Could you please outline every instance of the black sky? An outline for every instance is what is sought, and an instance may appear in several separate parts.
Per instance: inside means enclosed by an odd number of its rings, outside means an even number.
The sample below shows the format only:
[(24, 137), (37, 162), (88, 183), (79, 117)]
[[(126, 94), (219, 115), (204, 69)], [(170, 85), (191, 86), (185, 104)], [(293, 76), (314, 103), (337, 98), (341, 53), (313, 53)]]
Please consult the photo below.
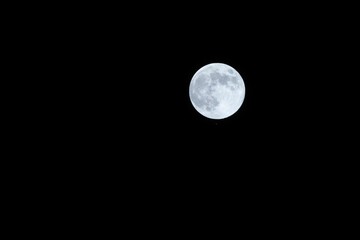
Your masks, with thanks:
[[(299, 157), (305, 161), (314, 153), (322, 155), (318, 142), (330, 135), (326, 123), (334, 108), (340, 108), (333, 99), (334, 79), (337, 73), (334, 63), (339, 50), (335, 48), (330, 51), (326, 43), (331, 36), (334, 25), (319, 18), (315, 10), (308, 12), (307, 18), (314, 19), (305, 21), (303, 15), (293, 9), (275, 14), (262, 15), (252, 8), (251, 13), (242, 15), (231, 7), (210, 14), (211, 10), (204, 12), (189, 10), (186, 14), (161, 12), (157, 17), (148, 16), (143, 19), (137, 14), (130, 18), (111, 11), (97, 15), (86, 14), (70, 24), (71, 28), (65, 30), (70, 34), (62, 36), (60, 50), (62, 56), (60, 65), (68, 77), (67, 94), (71, 119), (67, 120), (82, 141), (93, 150), (99, 149), (98, 153), (127, 159), (132, 156), (147, 164), (151, 161), (170, 162), (185, 161), (199, 168), (211, 161), (214, 171), (218, 167), (234, 171), (244, 164), (252, 168), (257, 167), (257, 160), (265, 168), (277, 171), (279, 165), (292, 159), (294, 169)], [(230, 118), (219, 121), (207, 119), (196, 112), (191, 105), (188, 94), (189, 83), (194, 73), (202, 66), (213, 62), (221, 62), (232, 66), (242, 75), (246, 88), (245, 100), (240, 110)], [(181, 169), (192, 168), (184, 164)]]
[[(144, 15), (134, 9), (106, 7), (90, 11), (76, 10), (68, 22), (60, 22), (61, 29), (50, 36), (49, 56), (58, 56), (56, 64), (49, 62), (48, 76), (55, 76), (55, 86), (49, 94), (59, 96), (49, 109), (57, 109), (45, 119), (52, 119), (49, 134), (58, 136), (57, 153), (65, 158), (64, 168), (82, 183), (81, 187), (90, 192), (99, 192), (112, 199), (109, 194), (117, 190), (132, 194), (129, 201), (139, 202), (139, 209), (147, 210), (152, 208), (142, 207), (141, 199), (162, 198), (168, 199), (167, 203), (160, 201), (154, 204), (175, 204), (179, 201), (194, 203), (205, 212), (203, 201), (224, 198), (232, 206), (242, 199), (247, 206), (270, 211), (273, 207), (264, 207), (264, 201), (276, 205), (287, 204), (277, 199), (304, 199), (311, 195), (317, 197), (333, 188), (338, 176), (334, 170), (339, 166), (344, 152), (340, 143), (345, 138), (347, 103), (337, 101), (349, 88), (346, 82), (338, 79), (345, 79), (341, 60), (347, 51), (345, 43), (335, 41), (333, 34), (337, 32), (346, 36), (346, 32), (330, 14), (316, 8), (284, 7), (258, 5), (250, 8), (219, 4), (208, 8), (176, 7), (170, 11), (149, 11)], [(192, 106), (188, 94), (190, 79), (200, 67), (213, 62), (225, 63), (235, 68), (244, 79), (246, 90), (244, 103), (237, 113), (225, 120), (213, 120), (202, 117)], [(177, 211), (187, 211), (185, 205), (180, 205)], [(277, 10), (267, 12), (267, 6)], [(299, 211), (306, 209), (306, 203)]]

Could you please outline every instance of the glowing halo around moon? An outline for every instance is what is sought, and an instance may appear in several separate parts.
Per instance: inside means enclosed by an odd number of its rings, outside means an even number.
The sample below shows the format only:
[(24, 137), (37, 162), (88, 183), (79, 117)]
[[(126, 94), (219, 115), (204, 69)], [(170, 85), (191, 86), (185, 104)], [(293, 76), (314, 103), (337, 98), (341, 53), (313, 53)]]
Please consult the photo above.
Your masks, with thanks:
[(240, 74), (235, 69), (228, 65), (221, 63), (211, 63), (200, 68), (194, 75), (191, 80), (189, 90), (190, 99), (193, 106), (201, 115), (211, 119), (223, 119), (229, 117), (239, 110), (244, 100), (245, 94), (245, 84)]

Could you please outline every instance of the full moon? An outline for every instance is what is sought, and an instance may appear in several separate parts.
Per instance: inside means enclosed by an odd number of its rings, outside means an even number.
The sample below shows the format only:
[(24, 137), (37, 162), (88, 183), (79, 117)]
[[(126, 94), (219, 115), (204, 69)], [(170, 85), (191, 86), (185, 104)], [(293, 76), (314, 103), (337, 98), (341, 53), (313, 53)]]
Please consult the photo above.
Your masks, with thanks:
[(223, 119), (229, 117), (239, 110), (244, 100), (245, 94), (245, 87), (243, 79), (235, 69), (228, 65), (221, 63), (212, 63), (202, 67), (195, 73), (190, 82), (189, 93), (191, 102), (195, 109), (202, 115), (211, 119)]

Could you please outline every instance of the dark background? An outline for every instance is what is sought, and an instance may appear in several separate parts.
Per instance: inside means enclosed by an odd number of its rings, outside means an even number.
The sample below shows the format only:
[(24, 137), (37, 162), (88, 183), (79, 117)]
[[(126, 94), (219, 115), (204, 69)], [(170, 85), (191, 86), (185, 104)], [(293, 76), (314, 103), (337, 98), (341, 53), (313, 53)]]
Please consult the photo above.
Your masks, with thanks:
[[(60, 64), (56, 66), (61, 76), (59, 82), (65, 91), (63, 101), (65, 121), (72, 141), (79, 138), (82, 147), (91, 146), (90, 152), (99, 149), (99, 158), (103, 153), (111, 156), (140, 158), (145, 165), (152, 161), (171, 163), (181, 158), (198, 167), (203, 166), (206, 161), (212, 162), (219, 167), (238, 169), (243, 163), (252, 168), (253, 159), (257, 159), (266, 168), (276, 169), (284, 163), (295, 166), (298, 158), (301, 162), (325, 153), (321, 141), (327, 141), (339, 130), (332, 125), (343, 108), (336, 99), (342, 89), (337, 80), (344, 75), (338, 69), (343, 49), (341, 44), (331, 40), (336, 28), (336, 22), (314, 10), (306, 10), (307, 21), (300, 12), (289, 10), (266, 15), (258, 13), (255, 8), (241, 16), (231, 5), (223, 8), (196, 9), (183, 13), (175, 11), (159, 13), (142, 18), (137, 14), (132, 18), (110, 10), (98, 11), (80, 14), (76, 11), (62, 34), (56, 37), (56, 47), (59, 52)], [(211, 62), (222, 62), (233, 66), (243, 76), (246, 87), (245, 101), (239, 112), (226, 120), (216, 121), (204, 118), (193, 109), (189, 100), (188, 89), (191, 78), (200, 67)], [(144, 160), (143, 153), (148, 153), (148, 159)]]
[[(342, 131), (336, 123), (344, 108), (337, 99), (343, 88), (338, 79), (344, 76), (339, 60), (346, 48), (343, 42), (336, 42), (333, 37), (335, 32), (344, 31), (338, 24), (337, 19), (315, 8), (306, 9), (306, 20), (299, 9), (290, 7), (288, 11), (263, 12), (268, 6), (246, 8), (244, 15), (238, 6), (224, 5), (205, 8), (186, 8), (185, 12), (175, 9), (142, 16), (133, 9), (123, 8), (133, 14), (126, 15), (107, 7), (86, 10), (82, 8), (69, 12), (68, 21), (58, 23), (62, 31), (57, 31), (49, 38), (55, 40), (48, 55), (56, 53), (60, 55), (54, 68), (58, 70), (58, 82), (63, 92), (59, 101), (61, 125), (63, 143), (83, 161), (93, 163), (90, 168), (97, 172), (97, 166), (105, 172), (126, 168), (128, 173), (136, 173), (139, 177), (150, 180), (156, 176), (162, 176), (163, 182), (179, 181), (196, 182), (198, 178), (213, 181), (224, 181), (228, 178), (248, 178), (261, 182), (273, 182), (277, 177), (282, 184), (307, 181), (303, 175), (315, 181), (322, 169), (338, 164), (327, 159), (329, 152), (336, 153), (331, 139)], [(188, 96), (188, 86), (193, 75), (201, 66), (214, 62), (221, 62), (233, 66), (244, 78), (246, 89), (245, 100), (240, 110), (230, 118), (218, 121), (204, 118), (193, 109)]]
[[(337, 7), (289, 6), (271, 4), (251, 6), (227, 4), (207, 5), (202, 7), (177, 5), (163, 6), (152, 3), (147, 12), (145, 7), (83, 5), (54, 9), (47, 12), (34, 24), (29, 23), (30, 32), (26, 35), (31, 52), (27, 60), (35, 63), (28, 73), (37, 77), (39, 95), (34, 94), (38, 104), (24, 103), (31, 109), (28, 126), (34, 132), (28, 140), (37, 145), (41, 157), (53, 160), (37, 165), (50, 178), (56, 178), (56, 184), (51, 181), (49, 189), (57, 189), (54, 193), (57, 198), (86, 216), (107, 211), (118, 211), (117, 207), (133, 211), (130, 217), (160, 215), (167, 219), (173, 216), (209, 217), (226, 212), (234, 212), (246, 215), (251, 223), (260, 215), (267, 221), (280, 214), (283, 218), (309, 214), (314, 217), (330, 214), (327, 210), (334, 191), (344, 191), (345, 162), (349, 136), (353, 134), (348, 125), (352, 121), (350, 104), (355, 95), (351, 94), (347, 73), (355, 64), (345, 60), (353, 54), (350, 45), (353, 32), (347, 30), (346, 23), (352, 21), (349, 13), (340, 21), (333, 11), (342, 12)], [(244, 79), (246, 90), (244, 103), (237, 113), (224, 120), (206, 119), (192, 108), (188, 93), (190, 79), (200, 67), (212, 62), (221, 62), (233, 66)]]

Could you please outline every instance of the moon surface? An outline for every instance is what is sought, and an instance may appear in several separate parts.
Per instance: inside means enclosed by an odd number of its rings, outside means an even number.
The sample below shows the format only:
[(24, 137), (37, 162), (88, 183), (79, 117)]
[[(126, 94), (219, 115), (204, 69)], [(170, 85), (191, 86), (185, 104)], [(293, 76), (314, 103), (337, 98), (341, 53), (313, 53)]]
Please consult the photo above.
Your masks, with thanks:
[(196, 72), (191, 80), (189, 90), (190, 99), (192, 104), (197, 111), (204, 116), (211, 119), (223, 119), (229, 117), (239, 110), (244, 100), (245, 94), (245, 87), (244, 82), (240, 74), (235, 69), (228, 65), (221, 63), (212, 63), (202, 67)]

